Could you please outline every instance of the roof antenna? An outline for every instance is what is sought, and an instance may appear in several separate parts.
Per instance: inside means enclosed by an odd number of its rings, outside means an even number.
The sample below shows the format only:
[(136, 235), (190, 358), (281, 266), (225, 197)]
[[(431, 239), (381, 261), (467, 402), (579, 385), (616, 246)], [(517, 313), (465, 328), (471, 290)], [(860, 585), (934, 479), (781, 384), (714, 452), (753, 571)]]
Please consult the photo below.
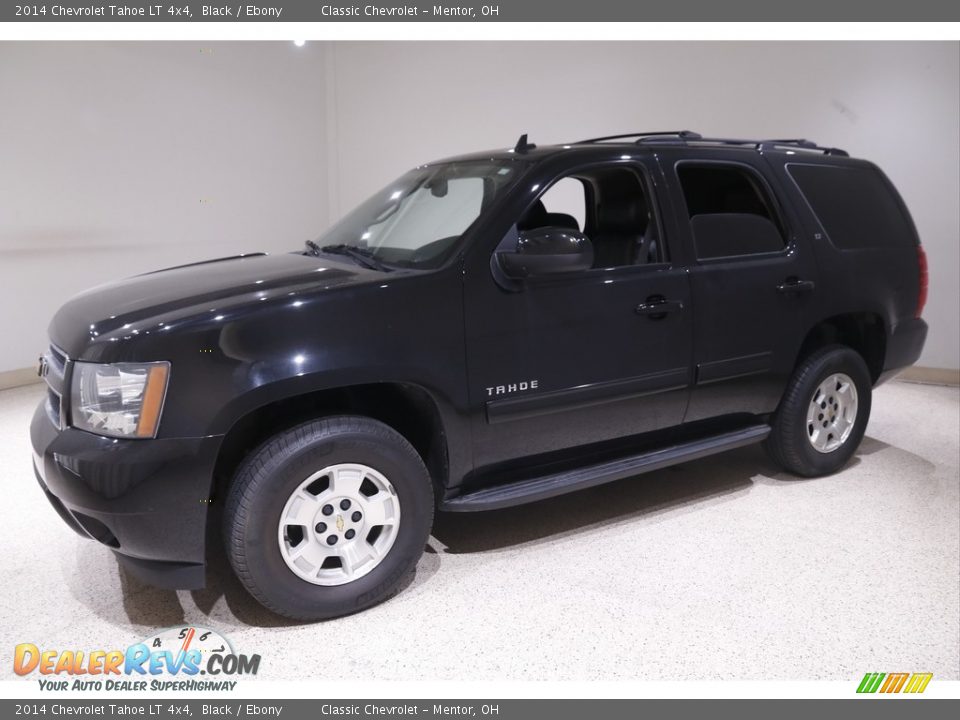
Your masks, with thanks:
[(520, 137), (514, 148), (514, 152), (522, 154), (528, 151), (536, 148), (536, 145), (528, 142), (528, 135), (524, 132)]

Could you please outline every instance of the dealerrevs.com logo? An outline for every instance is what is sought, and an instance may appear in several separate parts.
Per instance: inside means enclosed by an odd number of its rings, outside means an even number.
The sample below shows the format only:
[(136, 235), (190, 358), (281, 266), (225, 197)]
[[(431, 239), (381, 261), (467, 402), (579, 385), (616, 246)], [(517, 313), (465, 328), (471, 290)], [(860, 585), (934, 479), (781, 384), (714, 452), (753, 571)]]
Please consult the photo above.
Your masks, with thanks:
[(14, 672), (21, 676), (41, 675), (38, 679), (41, 690), (50, 691), (102, 690), (111, 691), (199, 690), (204, 691), (233, 690), (238, 682), (229, 678), (254, 675), (259, 671), (260, 654), (249, 655), (236, 653), (228, 639), (215, 631), (198, 627), (179, 627), (164, 630), (122, 650), (118, 649), (105, 650), (43, 649), (33, 643), (19, 643), (14, 650)]
[(870, 694), (874, 693), (889, 694), (903, 693), (908, 694), (919, 694), (924, 692), (932, 677), (932, 673), (866, 673), (857, 689), (857, 693), (863, 693)]

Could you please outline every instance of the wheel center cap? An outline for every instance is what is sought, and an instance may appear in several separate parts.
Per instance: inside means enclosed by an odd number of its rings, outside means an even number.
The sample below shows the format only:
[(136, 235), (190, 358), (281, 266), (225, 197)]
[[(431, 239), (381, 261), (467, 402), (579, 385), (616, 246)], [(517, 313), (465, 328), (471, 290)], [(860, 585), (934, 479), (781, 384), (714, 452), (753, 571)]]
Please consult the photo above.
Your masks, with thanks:
[(343, 516), (338, 514), (335, 523), (338, 531), (343, 531), (344, 525), (344, 521)]

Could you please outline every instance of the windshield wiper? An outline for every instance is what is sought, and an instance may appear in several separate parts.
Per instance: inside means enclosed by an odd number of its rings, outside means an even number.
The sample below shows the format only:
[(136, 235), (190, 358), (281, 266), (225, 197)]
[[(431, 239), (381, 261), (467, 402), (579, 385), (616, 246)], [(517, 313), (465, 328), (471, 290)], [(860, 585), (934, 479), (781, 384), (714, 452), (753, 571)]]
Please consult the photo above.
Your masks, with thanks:
[[(365, 267), (383, 272), (389, 272), (393, 269), (378, 259), (372, 251), (342, 243), (340, 244), (330, 245), (319, 248), (319, 251), (327, 254), (344, 255), (348, 256), (358, 264)], [(309, 240), (308, 247), (317, 254), (315, 250), (316, 244)]]

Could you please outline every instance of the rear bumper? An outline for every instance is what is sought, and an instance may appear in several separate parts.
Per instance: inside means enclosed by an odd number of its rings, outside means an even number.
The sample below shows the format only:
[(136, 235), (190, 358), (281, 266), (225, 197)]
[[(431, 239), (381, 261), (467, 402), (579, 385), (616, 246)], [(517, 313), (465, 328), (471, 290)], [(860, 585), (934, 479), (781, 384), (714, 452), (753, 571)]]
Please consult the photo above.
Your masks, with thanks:
[(123, 564), (135, 575), (149, 583), (163, 587), (191, 589), (202, 587), (205, 581), (205, 539), (211, 480), (221, 437), (132, 440), (113, 439), (70, 428), (59, 430), (51, 421), (42, 403), (30, 423), (36, 476), (51, 505), (72, 529), (113, 549)]
[(877, 382), (878, 385), (890, 379), (907, 367), (914, 364), (920, 356), (924, 346), (928, 330), (928, 325), (923, 319), (918, 318), (899, 323), (887, 339), (886, 352), (883, 371)]

